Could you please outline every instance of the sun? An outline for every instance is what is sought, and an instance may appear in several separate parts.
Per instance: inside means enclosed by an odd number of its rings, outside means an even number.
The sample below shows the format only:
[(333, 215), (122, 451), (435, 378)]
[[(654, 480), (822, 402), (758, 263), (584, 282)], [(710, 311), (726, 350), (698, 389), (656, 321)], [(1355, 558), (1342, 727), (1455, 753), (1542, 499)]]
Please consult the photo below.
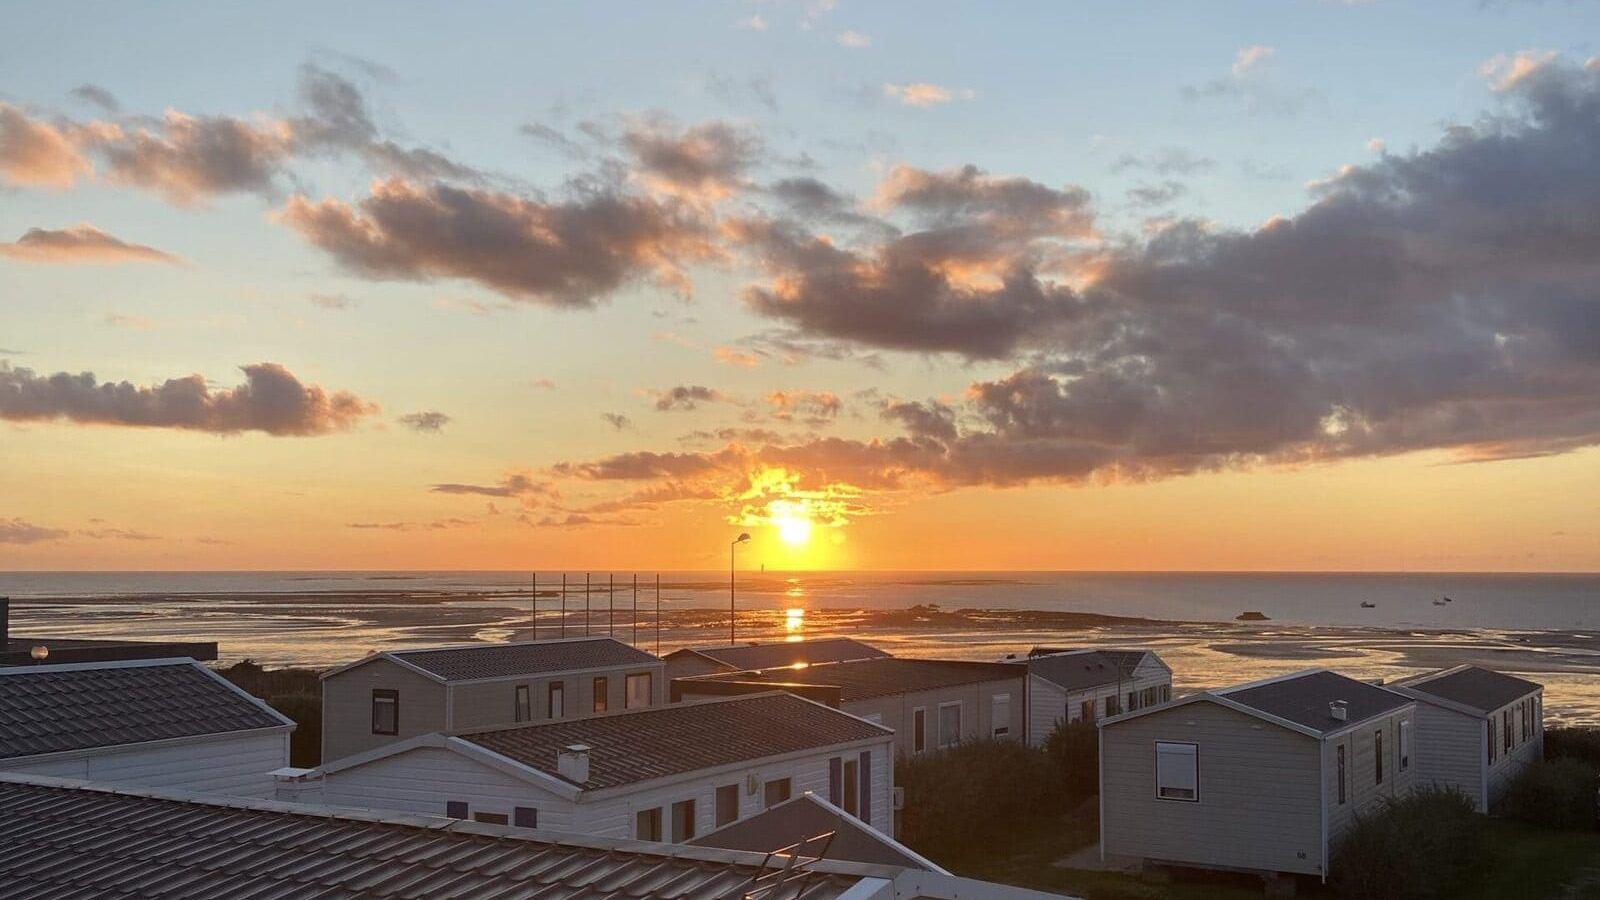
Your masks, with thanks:
[(787, 545), (798, 547), (807, 544), (811, 537), (813, 524), (809, 518), (803, 516), (785, 515), (772, 519), (772, 523), (777, 529), (780, 540)]

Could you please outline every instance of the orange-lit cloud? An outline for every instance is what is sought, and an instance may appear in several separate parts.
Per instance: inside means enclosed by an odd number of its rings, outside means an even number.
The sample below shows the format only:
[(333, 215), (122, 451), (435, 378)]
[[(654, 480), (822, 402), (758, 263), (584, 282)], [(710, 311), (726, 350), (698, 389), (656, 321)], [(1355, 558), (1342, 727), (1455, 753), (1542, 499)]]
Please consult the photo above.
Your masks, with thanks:
[(0, 256), (29, 262), (50, 263), (112, 263), (134, 261), (159, 262), (173, 264), (178, 262), (176, 257), (151, 247), (125, 242), (90, 225), (85, 224), (58, 230), (31, 228), (14, 243), (0, 243)]
[(72, 186), (76, 180), (92, 173), (92, 164), (81, 152), (69, 133), (70, 129), (31, 116), (16, 106), (0, 101), (0, 175), (13, 184), (38, 187), (65, 188)]

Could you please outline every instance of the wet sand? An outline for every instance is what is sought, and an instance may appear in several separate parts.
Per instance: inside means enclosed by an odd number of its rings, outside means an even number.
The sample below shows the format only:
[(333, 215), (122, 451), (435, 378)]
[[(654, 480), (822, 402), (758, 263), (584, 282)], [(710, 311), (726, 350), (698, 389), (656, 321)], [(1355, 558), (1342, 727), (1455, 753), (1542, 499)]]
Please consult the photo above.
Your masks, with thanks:
[[(1365, 679), (1393, 679), (1432, 668), (1471, 663), (1526, 675), (1546, 685), (1546, 707), (1552, 721), (1600, 725), (1600, 635), (1588, 632), (1285, 625), (1272, 622), (1184, 622), (1080, 612), (915, 606), (908, 609), (792, 608), (785, 606), (781, 580), (741, 590), (741, 597), (771, 608), (739, 610), (738, 637), (743, 642), (846, 635), (877, 643), (898, 654), (944, 658), (998, 659), (1039, 646), (1146, 646), (1159, 651), (1172, 667), (1178, 692), (1223, 686), (1322, 665)], [(641, 593), (636, 619), (631, 588), (618, 584), (614, 600), (602, 584), (590, 590), (587, 618), (581, 585), (568, 595), (565, 618), (552, 602), (560, 594), (540, 589), (542, 609), (537, 618), (530, 612), (531, 591), (479, 592), (372, 590), (326, 593), (131, 595), (13, 601), (13, 629), (17, 635), (217, 640), (223, 662), (249, 658), (270, 666), (291, 665), (326, 668), (378, 649), (609, 633), (652, 651), (727, 642), (727, 609), (684, 606), (688, 600), (664, 596), (658, 625), (654, 597)], [(663, 592), (700, 589), (698, 583), (663, 584)]]

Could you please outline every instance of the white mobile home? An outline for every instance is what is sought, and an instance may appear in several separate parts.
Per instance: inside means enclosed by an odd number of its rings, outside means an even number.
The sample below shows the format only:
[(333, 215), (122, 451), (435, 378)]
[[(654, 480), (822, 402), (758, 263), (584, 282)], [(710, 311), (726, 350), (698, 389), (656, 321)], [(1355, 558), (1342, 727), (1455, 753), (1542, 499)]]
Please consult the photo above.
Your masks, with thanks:
[(612, 711), (661, 705), (665, 690), (664, 663), (653, 655), (609, 637), (582, 637), (513, 643), (482, 643), (427, 649), (378, 652), (322, 675), (323, 719), (322, 762), (327, 762), (421, 735), (524, 722), (566, 719)]
[(334, 761), (286, 783), (279, 797), (320, 801), (331, 805), (400, 811), (593, 835), (680, 843), (811, 790), (886, 833), (892, 831), (893, 736), (888, 729), (786, 693), (774, 693), (605, 714), (563, 721), (421, 736)]
[(1487, 812), (1496, 806), (1513, 778), (1527, 766), (1543, 759), (1542, 686), (1528, 680), (1472, 666), (1457, 667), (1391, 682), (1389, 688), (1417, 700), (1418, 731), (1417, 750), (1418, 778), (1423, 783), (1435, 783), (1456, 787), (1474, 800), (1479, 812)]
[(679, 678), (671, 684), (674, 702), (782, 689), (891, 728), (895, 733), (897, 751), (907, 756), (943, 749), (958, 743), (989, 738), (1019, 740), (1027, 733), (1026, 672), (1019, 667), (1004, 663), (886, 657), (821, 664), (789, 666), (774, 669)]
[(1101, 721), (1101, 847), (1103, 857), (1204, 868), (1326, 876), (1331, 848), (1358, 813), (1410, 790), (1417, 777), (1415, 738), (1416, 704), (1410, 698), (1320, 668), (1260, 682), (1198, 694)]
[(273, 771), (288, 765), (293, 722), (203, 665), (189, 659), (159, 659), (0, 668), (0, 771), (86, 780), (116, 785), (167, 787), (245, 797), (267, 797), (273, 793)]
[(663, 656), (668, 680), (697, 675), (759, 670), (888, 657), (889, 653), (871, 645), (849, 638), (817, 638), (808, 640), (709, 646), (681, 649)]
[(1096, 721), (1171, 700), (1172, 671), (1155, 652), (1136, 649), (1065, 649), (1037, 648), (1025, 659), (1014, 664), (1027, 667), (1029, 719), (1028, 743), (1041, 747), (1059, 722)]

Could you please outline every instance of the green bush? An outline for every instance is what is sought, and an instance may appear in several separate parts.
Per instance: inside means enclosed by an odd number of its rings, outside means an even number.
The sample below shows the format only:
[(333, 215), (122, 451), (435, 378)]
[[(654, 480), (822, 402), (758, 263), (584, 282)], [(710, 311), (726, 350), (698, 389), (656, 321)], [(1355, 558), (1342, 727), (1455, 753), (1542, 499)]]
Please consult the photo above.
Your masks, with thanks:
[(993, 854), (1046, 818), (1061, 813), (1062, 799), (1059, 771), (1048, 753), (1011, 740), (984, 740), (961, 744), (942, 752), (897, 761), (896, 782), (905, 789), (905, 809), (901, 816), (899, 839), (930, 858), (944, 861)]
[(1544, 735), (1544, 755), (1547, 760), (1568, 759), (1576, 759), (1584, 762), (1594, 769), (1600, 770), (1600, 728), (1592, 727), (1567, 726), (1547, 729)]
[(1341, 895), (1370, 900), (1417, 900), (1454, 894), (1481, 847), (1483, 819), (1475, 814), (1473, 801), (1457, 789), (1430, 786), (1418, 789), (1406, 797), (1386, 802), (1378, 811), (1359, 815), (1333, 849), (1330, 874)]
[(1058, 769), (1067, 799), (1073, 801), (1081, 800), (1098, 792), (1099, 766), (1099, 741), (1098, 730), (1094, 723), (1081, 720), (1076, 722), (1059, 721), (1046, 740), (1045, 749)]
[(262, 699), (275, 709), (296, 722), (297, 726), (290, 739), (290, 763), (295, 766), (312, 767), (320, 763), (322, 720), (322, 709), (319, 674), (314, 670), (298, 668), (266, 669), (248, 659), (227, 667), (217, 669), (218, 673), (252, 695)]
[(1564, 758), (1532, 764), (1516, 776), (1499, 803), (1498, 812), (1505, 817), (1544, 827), (1567, 829), (1592, 829), (1596, 827), (1596, 790), (1600, 783), (1595, 770), (1576, 757)]

